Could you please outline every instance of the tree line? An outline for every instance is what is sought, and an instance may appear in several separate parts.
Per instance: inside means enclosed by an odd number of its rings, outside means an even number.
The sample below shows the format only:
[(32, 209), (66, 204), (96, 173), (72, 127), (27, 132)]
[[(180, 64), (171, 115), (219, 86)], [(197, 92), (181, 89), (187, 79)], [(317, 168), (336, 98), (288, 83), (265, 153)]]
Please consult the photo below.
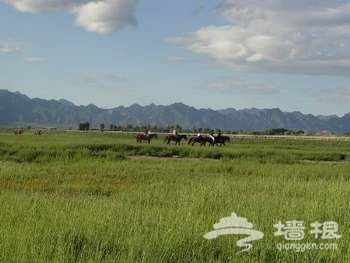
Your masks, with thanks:
[[(141, 126), (129, 124), (125, 125), (119, 125), (111, 124), (107, 127), (103, 122), (99, 126), (99, 130), (103, 132), (104, 130), (113, 131), (137, 132), (151, 131), (165, 133), (175, 130), (180, 133), (198, 133), (205, 134), (209, 133), (214, 132), (214, 133), (219, 131), (219, 129), (203, 128), (199, 128), (185, 129), (179, 125), (175, 125), (163, 127), (153, 126), (149, 125), (145, 126)], [(269, 129), (261, 131), (242, 131), (244, 130), (236, 131), (220, 131), (226, 134), (238, 134), (261, 135), (303, 135), (306, 133), (302, 130), (298, 130), (296, 131), (283, 128), (277, 128), (273, 129)], [(78, 129), (81, 131), (87, 131), (91, 129), (91, 126), (89, 122), (80, 123)]]

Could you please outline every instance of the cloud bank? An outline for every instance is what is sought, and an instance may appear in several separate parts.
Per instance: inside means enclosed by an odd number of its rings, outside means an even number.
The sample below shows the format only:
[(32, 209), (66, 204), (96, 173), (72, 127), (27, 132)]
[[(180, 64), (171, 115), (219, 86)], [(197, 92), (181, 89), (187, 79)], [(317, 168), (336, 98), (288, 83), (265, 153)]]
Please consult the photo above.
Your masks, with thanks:
[(61, 0), (3, 0), (8, 4), (20, 11), (33, 13), (53, 11), (65, 11), (72, 12), (75, 16), (75, 25), (82, 28), (87, 31), (102, 34), (107, 34), (121, 29), (127, 26), (133, 26), (137, 25), (137, 20), (135, 16), (135, 9), (137, 4), (137, 0)]
[(187, 35), (171, 38), (170, 41), (187, 49), (194, 53), (206, 56), (218, 63), (238, 70), (257, 71), (267, 71), (289, 73), (327, 74), (348, 74), (350, 67), (350, 2), (346, 0), (331, 1), (325, 0), (223, 0), (215, 10), (226, 22), (224, 26), (209, 25)]
[(0, 53), (13, 53), (19, 51), (20, 51), (21, 47), (18, 43), (11, 41), (6, 41), (0, 40)]
[(264, 83), (260, 83), (246, 80), (238, 78), (222, 78), (224, 79), (219, 79), (212, 81), (208, 83), (208, 91), (218, 92), (226, 94), (247, 95), (254, 95), (258, 96), (269, 95), (278, 93), (278, 89), (276, 89), (270, 85)]

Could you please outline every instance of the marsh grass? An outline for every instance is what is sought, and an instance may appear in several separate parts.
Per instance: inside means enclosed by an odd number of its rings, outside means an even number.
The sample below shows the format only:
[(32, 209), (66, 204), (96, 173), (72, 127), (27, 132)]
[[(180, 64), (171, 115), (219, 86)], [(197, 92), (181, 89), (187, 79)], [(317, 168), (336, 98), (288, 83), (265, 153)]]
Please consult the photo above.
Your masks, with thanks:
[[(7, 262), (324, 262), (350, 262), (349, 234), (350, 168), (349, 161), (350, 143), (332, 142), (239, 140), (223, 148), (180, 147), (167, 146), (157, 141), (151, 145), (137, 145), (131, 136), (92, 134), (72, 134), (58, 133), (36, 137), (29, 135), (18, 137), (0, 134), (0, 262)], [(338, 245), (338, 250), (311, 250), (303, 252), (285, 251), (279, 252), (275, 245), (285, 239), (273, 236), (275, 223), (294, 219), (304, 221), (307, 228), (312, 222), (333, 220), (339, 223), (339, 232), (343, 237), (335, 241)], [(226, 236), (209, 241), (202, 238), (220, 218), (228, 216), (234, 211), (254, 224), (254, 228), (265, 233), (263, 240), (253, 242), (252, 250), (239, 256), (234, 255), (240, 250), (235, 246), (239, 236)], [(307, 234), (303, 242), (322, 243)]]

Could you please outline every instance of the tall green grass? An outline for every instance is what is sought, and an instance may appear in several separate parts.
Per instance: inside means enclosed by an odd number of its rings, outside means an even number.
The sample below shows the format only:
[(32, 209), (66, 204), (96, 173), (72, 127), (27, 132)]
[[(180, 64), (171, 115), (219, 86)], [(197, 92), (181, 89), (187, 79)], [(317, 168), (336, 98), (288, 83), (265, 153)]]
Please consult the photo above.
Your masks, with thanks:
[(202, 158), (231, 160), (232, 159), (250, 159), (260, 161), (266, 161), (287, 162), (291, 163), (301, 161), (344, 161), (349, 158), (350, 150), (350, 142), (322, 142), (316, 141), (278, 140), (236, 140), (224, 147), (210, 147), (190, 146), (185, 143), (180, 146), (169, 146), (164, 144), (161, 139), (153, 141), (151, 145), (136, 143), (134, 137), (130, 135), (98, 134), (83, 133), (79, 134), (52, 133), (40, 137), (31, 135), (17, 136), (6, 136), (0, 137), (0, 160), (8, 160), (20, 162), (40, 162), (72, 160), (76, 161), (88, 158), (102, 158), (114, 160), (123, 159), (129, 156), (174, 157)]
[[(283, 140), (265, 141), (237, 141), (226, 147), (208, 148), (181, 146), (167, 146), (158, 141), (151, 145), (137, 145), (132, 137), (94, 134), (68, 134), (60, 133), (35, 137), (31, 135), (20, 137), (0, 134), (0, 262), (7, 262), (324, 262), (350, 262), (349, 234), (350, 166), (348, 161), (349, 143), (296, 141), (291, 142)], [(280, 221), (294, 220), (303, 220), (306, 226), (315, 221), (323, 222), (333, 220), (339, 223), (339, 232), (343, 237), (333, 242), (338, 244), (338, 250), (310, 250), (303, 252), (277, 251), (276, 244), (285, 240), (280, 237), (275, 237), (273, 225)], [(265, 233), (264, 239), (254, 242), (251, 250), (238, 256), (237, 240), (243, 237), (225, 236), (210, 241), (203, 238), (204, 234), (213, 229), (213, 224), (223, 217), (229, 216), (233, 211), (254, 223), (254, 228)], [(322, 243), (307, 234), (303, 242)], [(152, 158), (160, 156), (172, 158)]]

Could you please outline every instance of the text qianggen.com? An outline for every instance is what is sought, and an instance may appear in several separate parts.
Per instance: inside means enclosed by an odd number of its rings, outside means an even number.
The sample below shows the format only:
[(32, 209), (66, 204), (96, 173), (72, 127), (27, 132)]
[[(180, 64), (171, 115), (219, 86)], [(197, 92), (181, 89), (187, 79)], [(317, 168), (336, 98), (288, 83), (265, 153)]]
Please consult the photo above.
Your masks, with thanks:
[(307, 250), (334, 250), (338, 249), (338, 245), (335, 243), (318, 243), (320, 244), (314, 243), (278, 243), (276, 246), (276, 247), (280, 252), (283, 250), (293, 250), (296, 252), (304, 252)]

